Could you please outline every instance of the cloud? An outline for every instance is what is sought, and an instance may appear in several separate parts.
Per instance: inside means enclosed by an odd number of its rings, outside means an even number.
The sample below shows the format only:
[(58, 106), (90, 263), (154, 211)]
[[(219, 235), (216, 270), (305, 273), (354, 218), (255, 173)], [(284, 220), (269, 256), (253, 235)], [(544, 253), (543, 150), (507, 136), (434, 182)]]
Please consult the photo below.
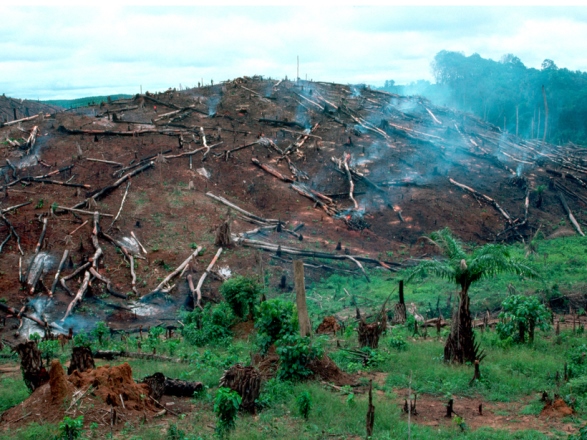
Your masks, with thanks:
[(304, 5), (297, 7), (218, 7), (204, 6), (160, 7), (117, 6), (111, 7), (0, 7), (0, 13), (4, 18), (0, 33), (0, 91), (10, 96), (37, 98), (77, 97), (102, 91), (107, 94), (138, 92), (140, 86), (151, 91), (184, 85), (194, 86), (203, 79), (205, 83), (256, 74), (277, 78), (296, 76), (296, 57), (300, 56), (300, 76), (311, 79), (351, 83), (370, 83), (378, 85), (390, 78), (402, 83), (423, 79), (433, 80), (429, 63), (440, 49), (455, 50), (497, 59), (507, 53), (515, 53), (528, 67), (539, 67), (543, 59), (551, 57), (560, 67), (587, 70), (587, 59), (581, 43), (587, 39), (587, 11), (583, 8), (432, 7), (342, 6), (336, 8)]

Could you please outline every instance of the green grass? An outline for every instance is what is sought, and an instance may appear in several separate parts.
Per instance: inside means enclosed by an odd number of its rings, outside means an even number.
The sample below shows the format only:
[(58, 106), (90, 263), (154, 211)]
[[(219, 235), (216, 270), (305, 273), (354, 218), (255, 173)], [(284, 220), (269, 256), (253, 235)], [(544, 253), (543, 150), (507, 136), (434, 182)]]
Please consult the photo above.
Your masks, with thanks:
[[(408, 388), (442, 402), (450, 396), (473, 398), (491, 402), (503, 402), (499, 411), (512, 420), (538, 415), (543, 407), (538, 395), (545, 389), (551, 397), (557, 393), (567, 399), (576, 398), (576, 414), (566, 422), (576, 428), (583, 425), (587, 417), (587, 399), (556, 378), (570, 359), (568, 351), (585, 344), (585, 335), (564, 331), (556, 337), (553, 330), (537, 332), (534, 345), (507, 345), (498, 339), (496, 331), (475, 334), (487, 356), (481, 363), (481, 380), (470, 385), (474, 367), (470, 365), (449, 365), (442, 362), (443, 346), (448, 330), (444, 328), (438, 338), (435, 329), (428, 329), (428, 337), (414, 336), (410, 326), (397, 326), (381, 338), (379, 349), (372, 352), (371, 362), (366, 366), (343, 350), (357, 348), (356, 324), (354, 320), (355, 302), (367, 313), (379, 308), (404, 274), (371, 270), (372, 283), (366, 283), (364, 277), (333, 275), (308, 287), (309, 310), (315, 327), (325, 315), (349, 316), (344, 336), (315, 338), (343, 370), (360, 374), (359, 379), (364, 386), (370, 374), (377, 373), (378, 381), (374, 384), (375, 426), (374, 439), (399, 439), (408, 437), (408, 428), (412, 439), (530, 439), (567, 438), (567, 434), (551, 429), (548, 435), (533, 431), (512, 432), (483, 428), (472, 431), (464, 420), (464, 431), (455, 423), (433, 427), (407, 423), (395, 393)], [(354, 396), (349, 404), (348, 393), (339, 392), (318, 382), (292, 383), (272, 380), (264, 384), (260, 401), (265, 404), (256, 417), (239, 413), (236, 430), (230, 436), (234, 439), (262, 439), (285, 438), (307, 439), (328, 438), (364, 438), (367, 395), (353, 389)], [(114, 438), (135, 439), (164, 439), (170, 422), (194, 438), (215, 439), (213, 403), (219, 380), (225, 370), (236, 363), (248, 365), (257, 348), (255, 334), (244, 340), (230, 340), (199, 348), (182, 341), (173, 346), (169, 341), (143, 338), (142, 345), (146, 353), (156, 347), (157, 353), (185, 359), (187, 363), (166, 363), (129, 359), (136, 380), (159, 371), (170, 377), (203, 382), (206, 388), (204, 396), (193, 400), (194, 409), (178, 419), (167, 419), (147, 425), (129, 424)], [(528, 259), (543, 276), (543, 280), (521, 280), (515, 277), (502, 277), (481, 282), (471, 290), (473, 309), (480, 312), (501, 302), (514, 287), (518, 292), (545, 295), (566, 294), (577, 291), (587, 284), (584, 277), (587, 264), (586, 239), (573, 237), (537, 242), (538, 254)], [(447, 292), (457, 293), (456, 286), (429, 277), (406, 287), (406, 300), (417, 304), (419, 312), (424, 314), (429, 307), (435, 311), (437, 296), (441, 296), (440, 305), (445, 308)], [(0, 378), (0, 411), (16, 405), (29, 395), (21, 379)], [(56, 431), (56, 425), (41, 426), (33, 424), (21, 430), (0, 434), (0, 439), (52, 438)], [(308, 391), (313, 404), (307, 421), (299, 416), (296, 400), (301, 393)], [(106, 338), (103, 348), (137, 350), (137, 338), (129, 338), (126, 343)], [(279, 293), (266, 289), (267, 296), (294, 300), (294, 293)], [(521, 245), (512, 250), (521, 257), (525, 251)], [(86, 438), (98, 438), (96, 434), (86, 429)], [(69, 352), (60, 353), (63, 363)], [(335, 266), (341, 263), (329, 261), (329, 265)], [(153, 222), (163, 220), (154, 215)]]
[(114, 94), (116, 95), (105, 96), (94, 96), (75, 99), (66, 99), (46, 100), (41, 102), (48, 104), (55, 105), (63, 107), (67, 109), (87, 106), (93, 103), (98, 105), (102, 102), (106, 103), (109, 97), (113, 101), (131, 98), (135, 95), (121, 94)]

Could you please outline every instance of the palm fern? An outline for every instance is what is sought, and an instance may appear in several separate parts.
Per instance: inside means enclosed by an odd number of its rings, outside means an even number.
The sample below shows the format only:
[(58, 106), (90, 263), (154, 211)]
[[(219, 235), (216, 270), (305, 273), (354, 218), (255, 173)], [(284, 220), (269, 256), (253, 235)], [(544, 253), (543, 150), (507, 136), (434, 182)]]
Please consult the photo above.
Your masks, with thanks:
[(508, 248), (502, 245), (488, 244), (469, 253), (465, 251), (462, 242), (452, 235), (450, 229), (446, 228), (430, 234), (426, 239), (438, 248), (445, 258), (441, 260), (429, 260), (423, 261), (416, 267), (409, 272), (406, 281), (410, 281), (417, 276), (424, 276), (428, 274), (454, 282), (461, 287), (459, 308), (456, 314), (449, 338), (445, 347), (445, 361), (474, 362), (477, 355), (472, 329), (468, 293), (470, 285), (482, 279), (505, 273), (512, 273), (532, 278), (539, 277), (537, 273), (522, 260), (512, 257)]

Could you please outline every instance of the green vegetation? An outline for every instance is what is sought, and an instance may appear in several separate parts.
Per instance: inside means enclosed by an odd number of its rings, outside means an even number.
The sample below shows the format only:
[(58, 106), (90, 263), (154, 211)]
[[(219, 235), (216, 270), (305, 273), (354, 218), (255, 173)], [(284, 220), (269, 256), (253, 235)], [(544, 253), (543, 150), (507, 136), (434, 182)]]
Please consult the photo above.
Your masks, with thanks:
[(241, 398), (238, 393), (228, 388), (221, 387), (217, 390), (214, 406), (214, 411), (218, 417), (217, 432), (222, 436), (223, 436), (235, 428), (238, 413), (241, 402)]
[(538, 298), (531, 296), (512, 295), (502, 303), (503, 312), (500, 313), (499, 317), (502, 322), (498, 323), (497, 330), (499, 337), (503, 340), (510, 339), (523, 344), (526, 340), (526, 332), (528, 335), (528, 342), (533, 343), (536, 326), (545, 332), (550, 326), (549, 322), (551, 315), (545, 306), (539, 302)]
[(67, 416), (64, 417), (63, 421), (59, 423), (59, 434), (57, 438), (61, 440), (71, 440), (75, 439), (80, 438), (83, 433), (83, 424), (84, 416), (82, 415), (78, 417), (73, 419)]
[(538, 277), (537, 273), (526, 264), (523, 260), (512, 257), (509, 249), (502, 245), (488, 244), (474, 250), (470, 254), (466, 252), (462, 243), (447, 228), (431, 234), (428, 240), (438, 248), (446, 259), (440, 260), (435, 259), (423, 261), (407, 275), (408, 281), (418, 275), (429, 273), (454, 282), (462, 288), (459, 294), (459, 324), (452, 327), (452, 331), (446, 341), (444, 359), (448, 362), (473, 362), (479, 358), (475, 347), (470, 310), (470, 300), (468, 292), (472, 284), (484, 279), (504, 273), (513, 273), (530, 277)]
[(254, 278), (242, 276), (235, 276), (237, 277), (231, 278), (223, 283), (220, 290), (223, 296), (232, 309), (234, 313), (238, 318), (243, 319), (248, 316), (252, 317), (255, 308), (255, 304), (258, 302), (261, 291), (260, 287)]
[[(399, 279), (407, 279), (408, 272), (369, 271), (372, 283), (365, 283), (364, 278), (334, 275), (309, 285), (307, 291), (310, 318), (315, 328), (324, 316), (335, 314), (346, 322), (338, 335), (302, 338), (298, 335), (293, 292), (265, 292), (271, 299), (255, 305), (255, 331), (250, 335), (233, 339), (231, 327), (239, 321), (226, 301), (177, 316), (183, 324), (181, 333), (167, 340), (162, 326), (152, 327), (143, 339), (130, 335), (123, 341), (104, 332), (100, 343), (97, 332), (76, 335), (76, 343), (103, 349), (137, 351), (140, 343), (145, 351), (156, 348), (157, 353), (183, 359), (185, 363), (164, 363), (155, 361), (128, 359), (136, 380), (158, 371), (169, 377), (202, 382), (205, 388), (191, 400), (192, 411), (146, 424), (133, 420), (114, 431), (114, 439), (210, 439), (225, 436), (232, 439), (315, 438), (364, 438), (367, 407), (366, 383), (373, 377), (375, 414), (374, 439), (407, 439), (409, 428), (412, 439), (529, 439), (568, 438), (567, 427), (578, 434), (587, 421), (587, 347), (584, 333), (565, 324), (558, 335), (552, 327), (543, 325), (542, 303), (551, 300), (565, 308), (565, 295), (585, 289), (584, 273), (587, 263), (586, 238), (576, 237), (547, 240), (537, 237), (533, 243), (535, 251), (525, 260), (543, 276), (539, 280), (510, 275), (480, 280), (469, 288), (472, 314), (499, 310), (504, 302), (502, 324), (512, 323), (512, 333), (504, 339), (499, 331), (474, 330), (475, 339), (487, 355), (480, 363), (481, 379), (472, 381), (474, 367), (469, 364), (450, 364), (443, 361), (443, 347), (450, 330), (429, 328), (414, 335), (414, 319), (411, 315), (405, 325), (396, 325), (381, 337), (378, 349), (358, 349), (355, 314), (355, 304), (368, 315), (377, 311)], [(264, 382), (257, 403), (257, 416), (238, 412), (240, 401), (235, 393), (219, 387), (219, 381), (225, 370), (236, 364), (250, 365), (252, 356), (263, 348), (272, 353), (274, 343), (281, 360), (276, 376)], [(456, 290), (453, 282), (428, 277), (415, 279), (406, 286), (405, 297), (426, 318), (436, 317), (439, 310), (449, 317), (447, 300)], [(443, 406), (450, 395), (455, 398), (455, 410), (460, 417), (441, 421), (434, 427), (422, 425), (413, 417), (409, 426), (402, 408), (409, 386), (420, 402), (428, 398)], [(307, 360), (326, 354), (344, 371), (354, 374), (360, 387), (332, 387), (317, 380), (307, 381)], [(0, 378), (0, 410), (6, 410), (26, 398), (29, 394), (18, 372)], [(0, 437), (10, 439), (56, 438), (61, 434), (59, 424), (31, 425), (1, 433)], [(539, 416), (545, 404), (540, 399), (542, 391), (562, 397), (576, 412), (560, 421)], [(484, 404), (489, 421), (492, 413), (504, 415), (497, 428), (475, 428), (471, 413), (463, 410), (464, 397)], [(542, 420), (549, 434), (533, 430), (511, 431), (520, 427), (519, 420)], [(529, 337), (529, 325), (525, 326), (524, 343), (514, 343), (523, 318), (527, 324), (536, 315), (534, 340)], [(108, 434), (88, 420), (82, 436), (93, 439)], [(520, 245), (507, 248), (512, 258), (524, 259), (528, 247)], [(71, 347), (53, 351), (48, 356), (68, 360)], [(3, 349), (1, 361), (15, 365), (16, 357)], [(462, 244), (468, 256), (481, 252), (476, 247)], [(424, 418), (430, 415), (417, 407)], [(98, 365), (111, 362), (97, 360)]]

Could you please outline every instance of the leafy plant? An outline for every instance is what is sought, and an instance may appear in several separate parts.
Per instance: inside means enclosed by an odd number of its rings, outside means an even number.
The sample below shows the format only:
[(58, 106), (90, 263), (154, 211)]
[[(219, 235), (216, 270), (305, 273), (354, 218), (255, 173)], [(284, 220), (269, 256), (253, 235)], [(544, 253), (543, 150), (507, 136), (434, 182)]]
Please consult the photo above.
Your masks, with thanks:
[(102, 321), (101, 321), (97, 323), (95, 327), (92, 331), (92, 335), (97, 338), (100, 345), (101, 347), (103, 344), (103, 337), (110, 333), (110, 330), (106, 323)]
[(217, 390), (214, 406), (214, 411), (218, 418), (218, 423), (216, 429), (218, 434), (222, 436), (226, 435), (230, 431), (234, 429), (236, 425), (236, 420), (239, 408), (242, 400), (240, 396), (237, 392), (225, 387), (221, 387)]
[(308, 363), (322, 354), (318, 347), (312, 345), (310, 339), (306, 337), (302, 337), (296, 334), (291, 334), (283, 337), (277, 341), (277, 353), (280, 359), (280, 366), (278, 372), (278, 377), (283, 380), (299, 380), (309, 376), (313, 373), (308, 367)]
[(503, 311), (498, 315), (501, 321), (497, 326), (497, 331), (500, 339), (504, 340), (511, 337), (515, 342), (524, 343), (526, 340), (526, 334), (528, 334), (528, 340), (531, 344), (534, 340), (535, 327), (537, 327), (544, 331), (550, 327), (549, 322), (550, 314), (546, 307), (534, 296), (512, 295), (502, 302)]
[(60, 346), (59, 341), (55, 340), (43, 340), (38, 343), (38, 347), (41, 352), (42, 356), (46, 359), (46, 364), (49, 365), (50, 361), (58, 352)]
[(83, 433), (83, 422), (84, 418), (82, 414), (81, 416), (73, 419), (67, 416), (59, 423), (59, 430), (58, 439), (63, 440), (71, 440), (75, 439), (80, 438)]
[(299, 395), (296, 400), (296, 405), (299, 413), (306, 421), (309, 417), (310, 412), (312, 408), (313, 404), (312, 398), (309, 392), (306, 390)]
[(407, 350), (407, 346), (408, 346), (407, 342), (400, 336), (391, 335), (389, 342), (390, 347), (391, 347), (399, 351), (403, 351)]
[(236, 276), (225, 281), (221, 286), (220, 291), (223, 296), (232, 309), (234, 313), (238, 318), (243, 319), (248, 315), (253, 316), (255, 305), (260, 295), (261, 291), (260, 287), (256, 281), (252, 278), (243, 276)]
[(450, 229), (446, 228), (429, 234), (428, 240), (440, 250), (446, 258), (445, 260), (428, 260), (420, 263), (417, 267), (410, 271), (407, 280), (412, 280), (415, 276), (430, 273), (438, 277), (453, 281), (462, 288), (459, 294), (459, 325), (452, 326), (451, 332), (446, 342), (444, 353), (445, 362), (475, 362), (476, 352), (469, 304), (470, 300), (468, 292), (472, 284), (486, 278), (503, 273), (513, 273), (530, 277), (538, 277), (537, 273), (522, 261), (511, 256), (510, 249), (502, 245), (488, 244), (469, 253), (465, 251), (462, 243), (452, 235)]
[(86, 333), (82, 331), (74, 335), (73, 340), (74, 346), (79, 347), (89, 347), (91, 346), (91, 342), (87, 334), (88, 333)]
[(262, 354), (265, 354), (271, 345), (281, 338), (287, 335), (292, 335), (296, 333), (298, 326), (297, 317), (295, 313), (293, 303), (276, 299), (261, 302), (257, 309), (255, 327), (258, 333), (258, 341)]
[(182, 330), (182, 334), (187, 342), (196, 346), (203, 346), (207, 344), (221, 343), (224, 342), (232, 336), (230, 328), (234, 321), (234, 315), (227, 303), (223, 302), (215, 306), (207, 303), (203, 310), (198, 308), (191, 312), (185, 315), (184, 320), (185, 325)]

